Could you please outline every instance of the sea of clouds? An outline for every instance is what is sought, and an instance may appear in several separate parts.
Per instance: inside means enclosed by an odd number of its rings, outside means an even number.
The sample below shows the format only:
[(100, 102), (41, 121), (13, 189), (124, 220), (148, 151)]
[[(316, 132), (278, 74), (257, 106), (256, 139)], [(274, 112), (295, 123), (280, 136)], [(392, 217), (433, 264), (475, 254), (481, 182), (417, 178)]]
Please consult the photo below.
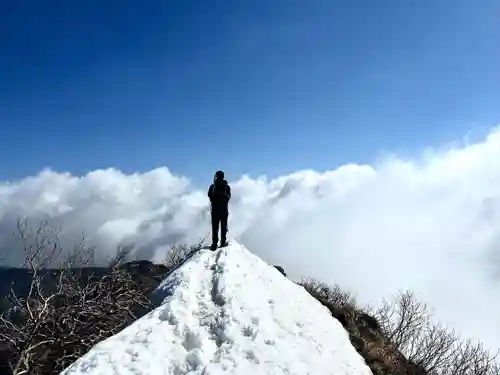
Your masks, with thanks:
[[(230, 209), (230, 236), (240, 241), (252, 251), (271, 263), (282, 265), (292, 277), (312, 276), (355, 292), (362, 302), (375, 304), (400, 289), (410, 289), (435, 309), (438, 318), (468, 337), (481, 340), (492, 349), (500, 348), (500, 166), (500, 127), (496, 127), (483, 139), (425, 151), (413, 160), (387, 156), (369, 165), (348, 164), (326, 172), (303, 171), (273, 179), (243, 176), (230, 181), (233, 191)], [(209, 234), (210, 228), (206, 188), (195, 188), (187, 177), (174, 175), (165, 167), (144, 173), (126, 174), (114, 169), (98, 170), (81, 177), (48, 170), (19, 181), (0, 183), (0, 256), (4, 257), (3, 264), (18, 265), (23, 262), (23, 251), (14, 233), (17, 219), (28, 217), (33, 225), (39, 220), (48, 219), (51, 227), (60, 230), (61, 243), (69, 249), (72, 242), (84, 236), (89, 244), (97, 245), (99, 263), (112, 257), (120, 245), (132, 249), (132, 257), (161, 261), (173, 243), (192, 243)]]

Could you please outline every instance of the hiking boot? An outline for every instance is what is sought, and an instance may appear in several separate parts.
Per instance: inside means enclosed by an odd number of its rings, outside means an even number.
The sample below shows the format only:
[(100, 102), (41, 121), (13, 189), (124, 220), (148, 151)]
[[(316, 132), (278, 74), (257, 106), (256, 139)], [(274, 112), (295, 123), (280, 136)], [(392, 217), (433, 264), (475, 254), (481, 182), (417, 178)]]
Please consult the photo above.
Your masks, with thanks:
[(214, 251), (217, 249), (217, 244), (212, 244), (210, 247), (211, 250)]
[(228, 241), (225, 241), (221, 242), (220, 248), (221, 247), (227, 247), (229, 245)]

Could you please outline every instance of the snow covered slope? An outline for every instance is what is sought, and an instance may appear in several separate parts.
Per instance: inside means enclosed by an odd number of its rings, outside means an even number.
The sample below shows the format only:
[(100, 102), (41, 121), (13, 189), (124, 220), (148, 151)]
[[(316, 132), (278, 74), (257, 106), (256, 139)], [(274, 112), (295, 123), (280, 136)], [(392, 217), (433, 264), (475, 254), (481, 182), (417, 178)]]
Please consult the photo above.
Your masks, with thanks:
[(371, 375), (371, 371), (350, 343), (347, 333), (338, 321), (331, 317), (330, 313), (303, 289), (287, 279), (277, 270), (233, 241), (230, 246), (214, 252), (203, 250), (170, 275), (157, 290), (155, 295), (164, 301), (159, 307), (114, 336), (98, 344), (88, 353), (62, 373), (66, 375), (81, 374), (135, 374), (171, 374), (175, 375), (192, 374), (216, 375), (221, 374), (256, 375), (291, 374)]

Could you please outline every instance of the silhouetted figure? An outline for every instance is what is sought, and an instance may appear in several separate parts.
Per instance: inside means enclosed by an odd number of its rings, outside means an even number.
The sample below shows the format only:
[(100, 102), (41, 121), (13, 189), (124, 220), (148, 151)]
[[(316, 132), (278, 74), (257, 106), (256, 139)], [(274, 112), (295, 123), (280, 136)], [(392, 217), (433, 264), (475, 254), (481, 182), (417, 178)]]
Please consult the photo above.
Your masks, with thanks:
[(228, 203), (231, 197), (231, 189), (224, 177), (224, 171), (217, 171), (215, 174), (213, 184), (210, 185), (208, 192), (208, 196), (210, 200), (211, 204), (212, 239), (211, 249), (213, 250), (217, 249), (218, 239), (219, 223), (221, 228), (221, 246), (227, 246), (227, 240), (226, 236), (228, 231), (227, 227), (228, 215)]

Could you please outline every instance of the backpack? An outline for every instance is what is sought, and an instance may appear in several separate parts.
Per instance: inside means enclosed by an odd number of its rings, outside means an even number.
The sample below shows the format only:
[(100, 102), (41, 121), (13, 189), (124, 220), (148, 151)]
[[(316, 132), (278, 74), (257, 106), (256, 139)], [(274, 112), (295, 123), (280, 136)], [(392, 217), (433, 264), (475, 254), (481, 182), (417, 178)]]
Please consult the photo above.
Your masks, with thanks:
[(227, 201), (228, 203), (230, 197), (229, 186), (225, 180), (219, 181), (221, 180), (218, 180), (213, 183), (211, 187), (212, 191), (212, 203), (217, 204), (227, 204)]

